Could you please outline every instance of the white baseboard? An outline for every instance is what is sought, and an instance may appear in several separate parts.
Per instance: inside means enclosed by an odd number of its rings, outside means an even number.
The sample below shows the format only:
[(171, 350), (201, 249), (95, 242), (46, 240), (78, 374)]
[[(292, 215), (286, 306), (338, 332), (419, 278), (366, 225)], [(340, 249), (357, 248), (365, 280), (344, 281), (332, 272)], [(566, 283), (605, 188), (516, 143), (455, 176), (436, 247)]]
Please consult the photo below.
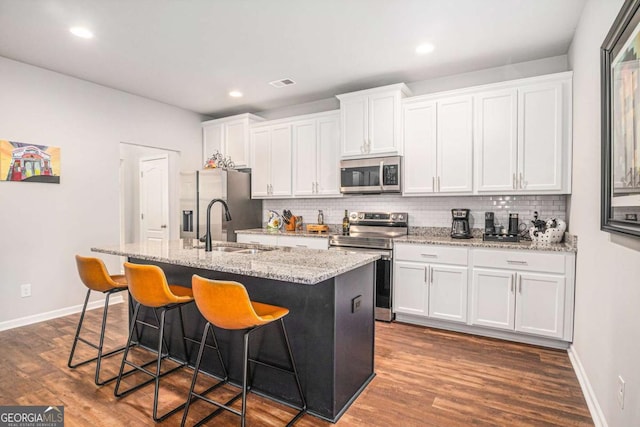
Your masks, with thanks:
[(595, 427), (608, 427), (608, 424), (591, 386), (583, 366), (572, 344), (567, 350), (569, 358), (572, 364), (578, 380), (594, 423)]
[[(81, 312), (82, 310), (83, 304), (73, 306), (34, 315), (19, 318), (7, 321), (0, 322), (0, 331), (2, 331), (33, 324)], [(91, 310), (105, 306), (104, 305), (104, 299), (93, 301), (88, 302), (87, 310)], [(110, 298), (110, 305), (121, 303), (124, 301), (122, 295), (117, 295)]]

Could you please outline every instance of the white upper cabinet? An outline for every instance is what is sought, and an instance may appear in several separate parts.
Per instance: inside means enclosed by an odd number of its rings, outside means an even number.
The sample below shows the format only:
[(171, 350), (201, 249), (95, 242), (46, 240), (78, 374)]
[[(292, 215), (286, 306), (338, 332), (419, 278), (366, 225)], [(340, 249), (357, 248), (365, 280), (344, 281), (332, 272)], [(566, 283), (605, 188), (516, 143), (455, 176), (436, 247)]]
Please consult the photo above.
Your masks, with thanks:
[(571, 192), (571, 78), (569, 73), (528, 79), (526, 83), (512, 84), (507, 88), (500, 88), (475, 95), (475, 153), (476, 189), (479, 194), (511, 194), (526, 193), (549, 194), (565, 194)]
[(232, 160), (237, 168), (243, 168), (250, 167), (250, 140), (249, 131), (252, 124), (265, 120), (260, 117), (250, 114), (239, 115), (208, 121), (202, 123), (203, 141), (203, 153), (202, 164), (217, 151)]
[(471, 96), (461, 96), (438, 99), (418, 98), (405, 100), (403, 108), (404, 162), (404, 183), (403, 194), (408, 195), (423, 195), (433, 193), (473, 193), (473, 169), (473, 100)]
[(436, 192), (435, 178), (437, 174), (437, 156), (436, 101), (408, 102), (403, 107), (404, 161), (404, 175), (403, 190), (404, 194), (424, 194)]
[(475, 135), (476, 157), (476, 180), (478, 191), (495, 192), (507, 192), (515, 190), (515, 179), (517, 172), (517, 89), (505, 89), (480, 94), (475, 97), (476, 117)]
[(251, 129), (251, 136), (252, 190), (252, 198), (278, 198), (291, 196), (292, 179), (291, 132), (291, 126), (288, 122), (270, 125), (261, 125)]
[(411, 93), (405, 84), (397, 84), (388, 86), (340, 95), (337, 96), (340, 102), (342, 130), (341, 135), (341, 157), (372, 157), (380, 155), (402, 154), (401, 134), (400, 129), (401, 99)]
[(339, 125), (340, 121), (338, 111), (333, 113), (309, 116), (309, 119), (292, 122), (293, 154), (293, 193), (295, 197), (339, 196)]

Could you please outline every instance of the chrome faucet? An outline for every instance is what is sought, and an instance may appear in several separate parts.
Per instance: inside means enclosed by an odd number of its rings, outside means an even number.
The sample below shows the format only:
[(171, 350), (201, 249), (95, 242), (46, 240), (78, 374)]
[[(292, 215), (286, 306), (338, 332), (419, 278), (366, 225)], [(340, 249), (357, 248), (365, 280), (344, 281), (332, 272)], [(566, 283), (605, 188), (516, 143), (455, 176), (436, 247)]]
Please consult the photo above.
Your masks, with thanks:
[(206, 252), (211, 252), (212, 250), (211, 226), (210, 213), (213, 204), (217, 202), (221, 202), (223, 206), (224, 210), (225, 216), (226, 221), (231, 221), (232, 217), (229, 211), (227, 203), (222, 199), (215, 198), (217, 199), (212, 199), (207, 208), (206, 221), (205, 249)]

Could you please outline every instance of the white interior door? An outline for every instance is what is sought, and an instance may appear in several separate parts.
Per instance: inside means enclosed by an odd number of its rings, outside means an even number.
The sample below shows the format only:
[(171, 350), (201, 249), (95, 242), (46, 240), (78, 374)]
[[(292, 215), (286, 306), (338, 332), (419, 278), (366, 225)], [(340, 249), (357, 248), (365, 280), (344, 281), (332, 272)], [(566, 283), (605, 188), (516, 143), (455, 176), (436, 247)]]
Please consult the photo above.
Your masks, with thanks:
[(168, 156), (163, 156), (144, 159), (140, 159), (140, 218), (141, 242), (155, 241), (158, 242), (167, 242), (169, 238), (168, 175)]

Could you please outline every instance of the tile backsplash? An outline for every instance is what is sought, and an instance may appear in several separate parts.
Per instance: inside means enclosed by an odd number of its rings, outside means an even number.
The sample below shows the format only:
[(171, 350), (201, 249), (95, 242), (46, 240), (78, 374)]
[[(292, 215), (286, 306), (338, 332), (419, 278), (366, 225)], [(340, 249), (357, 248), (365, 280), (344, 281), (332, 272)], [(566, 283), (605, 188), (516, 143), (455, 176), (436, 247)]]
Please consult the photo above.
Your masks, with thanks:
[(274, 210), (280, 213), (285, 209), (291, 210), (294, 215), (302, 215), (305, 223), (316, 223), (319, 208), (323, 210), (325, 224), (340, 224), (344, 215), (344, 210), (352, 211), (409, 212), (409, 226), (426, 227), (451, 227), (451, 208), (467, 208), (471, 210), (471, 228), (484, 228), (484, 212), (491, 211), (495, 213), (496, 223), (508, 227), (508, 213), (518, 213), (520, 221), (528, 224), (533, 217), (534, 210), (538, 212), (541, 219), (556, 217), (567, 221), (567, 195), (469, 196), (443, 197), (402, 197), (398, 195), (377, 195), (375, 196), (347, 196), (339, 198), (313, 199), (274, 199), (263, 200), (263, 210)]

